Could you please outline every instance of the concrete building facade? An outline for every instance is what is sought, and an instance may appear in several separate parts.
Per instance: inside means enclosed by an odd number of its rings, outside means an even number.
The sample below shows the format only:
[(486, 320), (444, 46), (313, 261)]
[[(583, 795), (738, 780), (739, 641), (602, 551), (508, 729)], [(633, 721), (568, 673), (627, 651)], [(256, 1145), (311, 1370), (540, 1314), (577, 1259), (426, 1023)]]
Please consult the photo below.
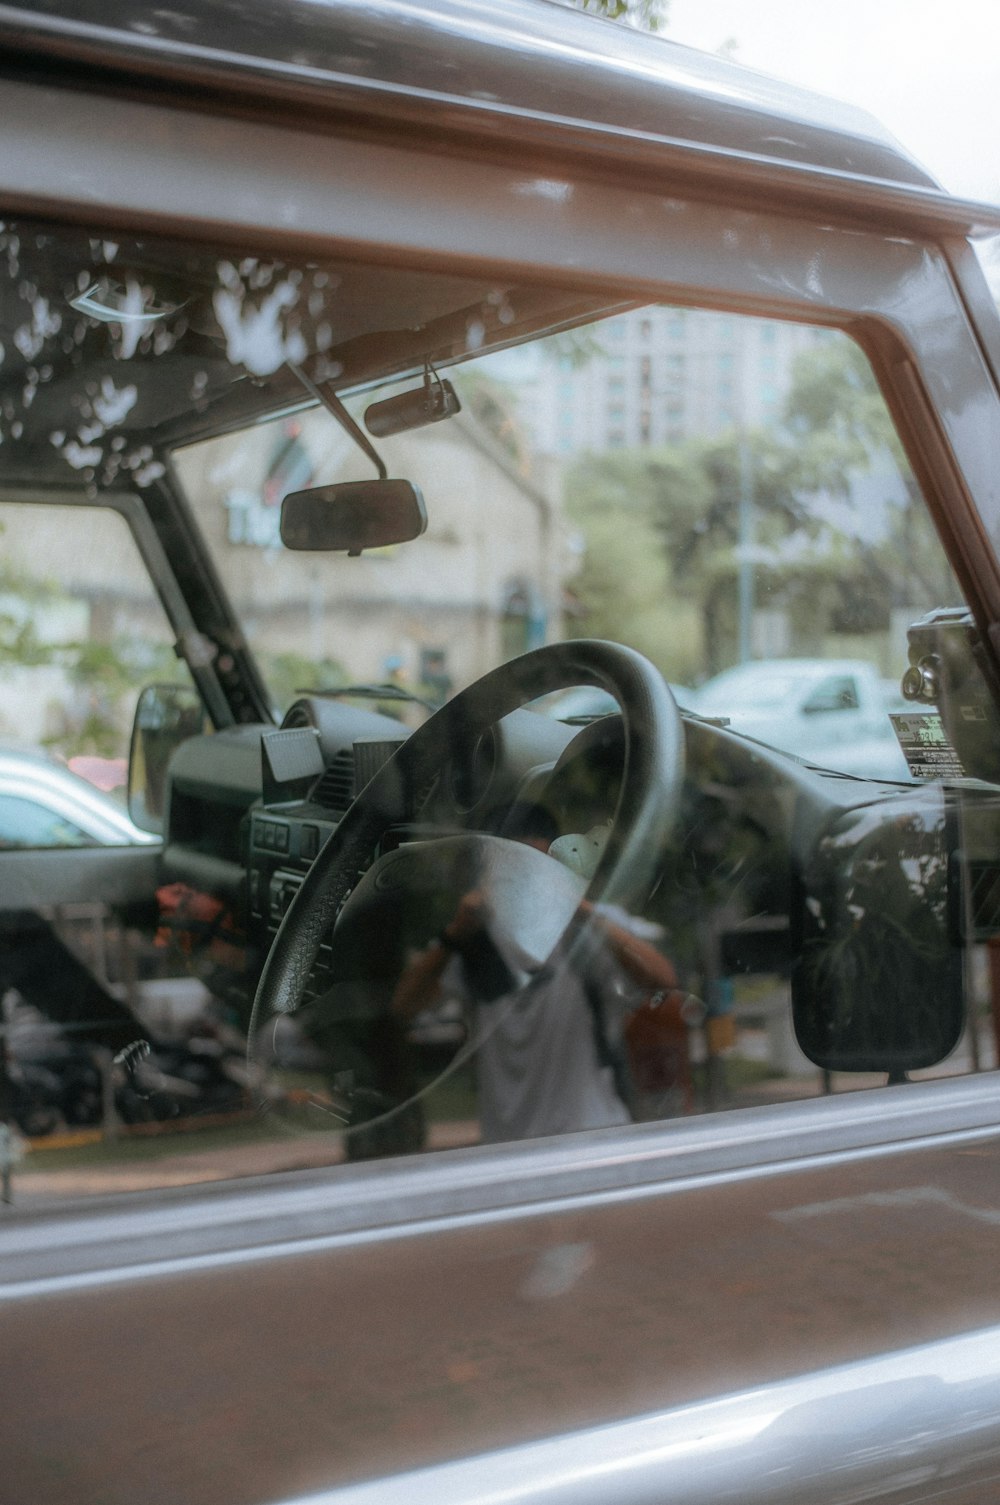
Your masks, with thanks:
[(714, 436), (737, 427), (768, 427), (778, 421), (791, 384), (795, 356), (826, 336), (823, 329), (708, 310), (655, 306), (624, 312), (596, 326), (592, 350), (555, 355), (556, 371), (543, 372), (528, 386), (522, 414), (541, 452), (558, 455), (666, 445), (698, 436)]

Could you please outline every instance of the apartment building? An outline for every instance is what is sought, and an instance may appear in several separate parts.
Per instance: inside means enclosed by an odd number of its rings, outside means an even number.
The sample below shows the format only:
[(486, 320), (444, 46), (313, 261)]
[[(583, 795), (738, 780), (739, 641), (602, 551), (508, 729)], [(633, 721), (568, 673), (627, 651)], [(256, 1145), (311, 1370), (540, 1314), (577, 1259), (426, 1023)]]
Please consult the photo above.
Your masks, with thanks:
[(736, 427), (763, 428), (779, 421), (798, 353), (825, 337), (824, 330), (712, 311), (662, 306), (623, 312), (600, 325), (595, 342), (575, 349), (571, 339), (553, 347), (549, 357), (558, 367), (556, 379), (542, 371), (526, 385), (522, 414), (538, 451), (556, 455), (678, 443), (693, 437), (718, 435)]

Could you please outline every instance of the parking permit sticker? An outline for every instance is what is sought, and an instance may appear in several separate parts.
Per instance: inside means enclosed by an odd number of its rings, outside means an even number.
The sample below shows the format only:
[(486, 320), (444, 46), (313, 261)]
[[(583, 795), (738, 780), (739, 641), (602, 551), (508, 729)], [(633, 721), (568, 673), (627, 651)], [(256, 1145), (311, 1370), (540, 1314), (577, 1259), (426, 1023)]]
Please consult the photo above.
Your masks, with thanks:
[(912, 777), (918, 780), (963, 777), (965, 772), (960, 758), (948, 736), (939, 713), (935, 711), (890, 713), (889, 718)]

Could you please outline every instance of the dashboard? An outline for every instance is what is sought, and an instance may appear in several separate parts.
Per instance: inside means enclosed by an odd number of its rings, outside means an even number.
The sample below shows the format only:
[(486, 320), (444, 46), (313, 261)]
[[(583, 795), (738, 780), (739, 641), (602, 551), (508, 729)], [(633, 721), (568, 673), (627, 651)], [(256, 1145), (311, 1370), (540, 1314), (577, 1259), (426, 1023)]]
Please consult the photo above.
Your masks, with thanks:
[[(791, 981), (797, 1031), (815, 1060), (834, 1069), (904, 1071), (939, 1059), (953, 1047), (963, 1020), (961, 943), (1000, 929), (1000, 798), (986, 788), (881, 784), (825, 772), (695, 716), (683, 715), (687, 769), (676, 821), (645, 916), (660, 925), (686, 985), (710, 989), (720, 978), (775, 973)], [(225, 898), (245, 929), (247, 1009), (265, 956), (309, 868), (365, 785), (407, 739), (409, 729), (387, 715), (311, 695), (294, 702), (280, 727), (247, 727), (185, 742), (171, 764), (164, 863), (168, 877)], [(372, 860), (399, 845), (472, 832), (501, 835), (511, 808), (528, 803), (544, 807), (559, 834), (582, 832), (613, 819), (627, 764), (625, 728), (617, 714), (574, 727), (527, 709), (513, 712), (453, 751), (422, 787), (405, 788)], [(878, 1023), (888, 981), (874, 962), (902, 934), (891, 963), (908, 990), (887, 1030)], [(328, 937), (319, 952), (306, 997), (327, 987), (332, 954)], [(961, 846), (972, 865), (972, 886), (962, 884), (956, 856)], [(872, 986), (859, 981), (859, 967), (874, 967)]]

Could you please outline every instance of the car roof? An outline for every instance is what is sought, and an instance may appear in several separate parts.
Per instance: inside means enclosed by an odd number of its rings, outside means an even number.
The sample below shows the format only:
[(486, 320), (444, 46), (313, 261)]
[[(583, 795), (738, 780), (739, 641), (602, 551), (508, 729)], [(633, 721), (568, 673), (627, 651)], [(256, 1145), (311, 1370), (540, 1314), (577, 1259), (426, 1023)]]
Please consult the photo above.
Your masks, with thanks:
[(839, 178), (842, 207), (862, 216), (878, 199), (864, 193), (866, 183), (906, 190), (896, 209), (916, 194), (930, 213), (936, 200), (957, 209), (925, 170), (867, 113), (720, 58), (542, 0), (324, 0), (199, 0), (198, 6), (151, 8), (142, 0), (35, 0), (28, 5), (0, 5), (0, 40), (8, 67), (50, 61), (102, 73), (205, 89), (214, 98), (310, 107), (353, 127), (420, 127), (430, 143), (461, 135), (492, 139), (507, 156), (517, 144), (568, 149), (579, 157), (626, 156), (634, 172), (647, 156), (706, 183), (721, 177), (729, 194), (741, 188), (751, 198), (761, 185), (760, 166), (780, 169), (790, 190), (797, 171), (806, 192), (826, 178), (825, 199), (832, 203)]
[(233, 5), (230, 0), (199, 0), (197, 7), (152, 8), (142, 0), (34, 0), (30, 7), (0, 6), (0, 31), (82, 60), (100, 50), (101, 62), (155, 74), (172, 61), (194, 79), (212, 69), (218, 86), (264, 76), (320, 84), (331, 98), (352, 84), (463, 106), (468, 112), (514, 108), (640, 130), (909, 183), (933, 182), (867, 113), (681, 45), (538, 0), (436, 0), (432, 7), (423, 0), (283, 0), (279, 3)]

